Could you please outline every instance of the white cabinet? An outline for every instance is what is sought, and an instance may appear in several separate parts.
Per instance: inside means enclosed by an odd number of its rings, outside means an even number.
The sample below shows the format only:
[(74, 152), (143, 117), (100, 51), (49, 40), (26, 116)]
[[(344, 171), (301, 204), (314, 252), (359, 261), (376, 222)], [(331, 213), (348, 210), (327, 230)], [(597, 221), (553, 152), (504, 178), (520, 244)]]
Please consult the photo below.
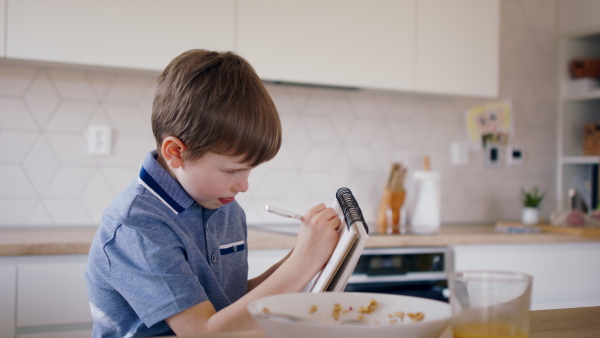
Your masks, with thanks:
[(15, 292), (16, 288), (16, 279), (17, 281), (16, 268), (14, 265), (0, 265), (0, 337), (14, 337), (15, 333), (15, 318), (16, 296)]
[(559, 29), (562, 34), (573, 34), (578, 35), (587, 34), (591, 31), (600, 31), (600, 1), (594, 0), (560, 0), (559, 5)]
[(6, 1), (8, 0), (0, 0), (0, 57), (6, 57), (5, 52), (6, 32)]
[(86, 262), (70, 262), (66, 263), (23, 264), (18, 265), (17, 307), (17, 327), (22, 327), (67, 324), (92, 322), (90, 308), (87, 296), (87, 290), (84, 274)]
[(414, 86), (415, 0), (393, 0), (359, 1), (331, 0), (288, 1), (268, 0), (240, 0), (238, 10), (237, 51), (252, 63), (261, 78), (268, 80), (325, 85), (410, 90)]
[(145, 0), (86, 2), (75, 0), (0, 0), (8, 1), (6, 13), (7, 22), (0, 29), (7, 29), (5, 54), (7, 58), (161, 71), (174, 57), (189, 49), (235, 50), (250, 61), (261, 78), (268, 81), (476, 96), (497, 97), (498, 88), (499, 0), (380, 0), (370, 1), (318, 0), (296, 1), (261, 0), (177, 0), (173, 1)]
[(234, 46), (234, 0), (211, 1), (207, 0), (185, 0), (163, 1), (159, 0), (97, 1), (57, 0), (8, 0), (6, 56), (10, 58), (140, 69), (161, 70), (176, 56), (189, 49), (200, 48), (219, 50), (232, 50)]
[(0, 337), (35, 338), (74, 338), (91, 336), (92, 321), (84, 273), (87, 261), (87, 255), (57, 255), (55, 256), (34, 256), (0, 257)]
[(31, 333), (17, 334), (15, 338), (88, 338), (92, 336), (92, 330), (75, 330), (73, 331), (47, 332), (43, 333)]
[(248, 250), (248, 260), (249, 268), (248, 279), (251, 279), (260, 275), (266, 271), (269, 268), (282, 259), (288, 254), (290, 250)]
[(519, 245), (486, 245), (458, 246), (454, 247), (455, 270), (492, 270), (515, 271), (533, 275), (532, 304), (532, 310), (539, 310), (557, 308), (600, 306), (600, 284), (596, 281), (600, 280), (600, 271), (597, 267), (600, 260), (600, 242), (588, 243), (535, 244)]
[(364, 2), (344, 0), (287, 2), (272, 0), (243, 0), (238, 3), (237, 51), (250, 60), (261, 77), (265, 80), (399, 90), (433, 93), (494, 97), (498, 95), (499, 57), (499, 0), (384, 0)]
[(499, 88), (499, 2), (495, 0), (418, 0), (417, 16), (416, 81), (416, 90), (420, 92), (438, 93), (456, 95), (497, 97)]

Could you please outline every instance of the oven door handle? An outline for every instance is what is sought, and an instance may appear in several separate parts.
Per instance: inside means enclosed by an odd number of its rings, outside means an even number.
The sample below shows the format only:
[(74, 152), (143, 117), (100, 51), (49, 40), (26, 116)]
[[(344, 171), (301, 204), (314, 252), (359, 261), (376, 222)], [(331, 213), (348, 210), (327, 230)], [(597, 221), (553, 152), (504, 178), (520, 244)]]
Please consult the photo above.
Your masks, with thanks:
[(429, 273), (411, 273), (400, 275), (378, 275), (376, 276), (364, 274), (355, 274), (351, 275), (348, 281), (348, 284), (370, 283), (387, 282), (401, 282), (430, 281), (447, 280), (447, 276), (446, 273), (440, 272), (433, 272)]

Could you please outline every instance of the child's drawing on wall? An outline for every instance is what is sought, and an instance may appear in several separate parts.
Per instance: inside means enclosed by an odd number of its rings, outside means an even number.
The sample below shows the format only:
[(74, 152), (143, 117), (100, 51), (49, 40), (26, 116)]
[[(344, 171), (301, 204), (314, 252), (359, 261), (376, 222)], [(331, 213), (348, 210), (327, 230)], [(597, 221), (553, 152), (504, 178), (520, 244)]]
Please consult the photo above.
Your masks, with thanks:
[(494, 143), (503, 145), (507, 143), (510, 135), (513, 131), (513, 126), (512, 109), (510, 100), (503, 100), (494, 102), (480, 106), (475, 107), (468, 110), (465, 115), (468, 140), (473, 150), (479, 150), (486, 147), (486, 145)]

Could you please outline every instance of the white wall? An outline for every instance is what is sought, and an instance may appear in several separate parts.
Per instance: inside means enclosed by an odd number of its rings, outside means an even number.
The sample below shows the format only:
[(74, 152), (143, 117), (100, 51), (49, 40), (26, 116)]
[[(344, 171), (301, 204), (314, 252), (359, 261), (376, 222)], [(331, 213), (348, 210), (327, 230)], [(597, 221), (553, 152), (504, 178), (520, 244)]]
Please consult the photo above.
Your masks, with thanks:
[[(373, 220), (391, 161), (401, 161), (411, 169), (420, 169), (422, 156), (431, 155), (434, 170), (441, 171), (443, 196), (442, 219), (446, 223), (467, 222), (489, 222), (519, 219), (520, 206), (517, 198), (521, 187), (535, 184), (548, 191), (543, 212), (547, 216), (555, 205), (557, 76), (556, 1), (503, 0), (501, 24), (501, 98), (512, 98), (516, 123), (516, 135), (512, 143), (523, 147), (526, 159), (525, 166), (485, 169), (482, 153), (472, 153), (468, 166), (451, 166), (448, 145), (454, 141), (466, 141), (462, 115), (466, 109), (488, 101), (459, 97), (429, 97), (407, 94), (268, 85), (280, 112), (284, 128), (284, 142), (282, 150), (274, 160), (256, 169), (251, 176), (249, 191), (238, 199), (245, 208), (250, 222), (282, 222), (262, 210), (265, 203), (273, 203), (287, 209), (303, 212), (313, 203), (333, 201), (335, 190), (345, 185), (353, 191), (369, 222)], [(0, 226), (24, 226), (97, 225), (104, 208), (136, 175), (144, 155), (154, 145), (149, 122), (155, 77), (115, 71), (103, 72), (88, 69), (62, 70), (55, 67), (14, 67), (2, 62), (0, 68), (0, 213)], [(106, 157), (92, 157), (86, 154), (84, 138), (86, 127), (92, 124), (107, 124), (114, 128), (113, 155)]]

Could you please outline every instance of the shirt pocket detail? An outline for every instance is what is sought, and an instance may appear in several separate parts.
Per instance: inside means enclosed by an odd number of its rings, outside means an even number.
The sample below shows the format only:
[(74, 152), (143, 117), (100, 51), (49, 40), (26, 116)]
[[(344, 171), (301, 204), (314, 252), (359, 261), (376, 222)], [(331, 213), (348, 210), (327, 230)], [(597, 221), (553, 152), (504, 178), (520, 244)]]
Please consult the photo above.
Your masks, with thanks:
[(221, 255), (225, 255), (233, 253), (240, 251), (243, 251), (245, 248), (245, 244), (244, 240), (240, 241), (239, 241), (227, 244), (220, 245), (219, 250), (220, 248), (220, 253)]

